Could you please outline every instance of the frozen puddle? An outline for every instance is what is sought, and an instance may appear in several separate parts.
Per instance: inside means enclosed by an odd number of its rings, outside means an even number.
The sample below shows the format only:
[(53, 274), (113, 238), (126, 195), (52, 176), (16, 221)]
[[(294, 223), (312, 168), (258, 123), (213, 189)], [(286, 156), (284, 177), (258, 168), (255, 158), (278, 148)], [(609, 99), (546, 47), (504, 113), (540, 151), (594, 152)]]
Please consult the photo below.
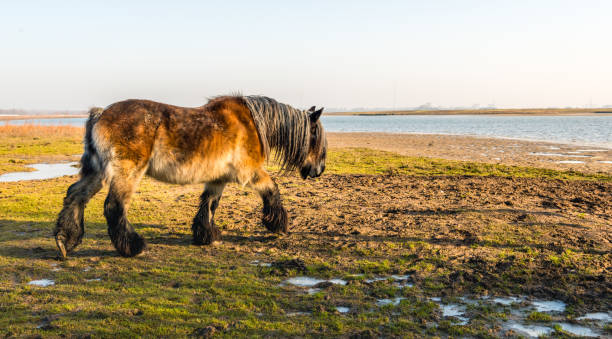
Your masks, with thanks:
[(319, 284), (327, 282), (334, 284), (342, 285), (346, 285), (347, 283), (346, 281), (339, 279), (333, 279), (327, 280), (314, 278), (310, 277), (303, 276), (299, 277), (295, 277), (287, 279), (284, 283), (302, 287), (314, 287)]
[(589, 328), (584, 326), (577, 325), (566, 323), (559, 323), (558, 325), (565, 331), (573, 334), (578, 336), (587, 337), (598, 337), (600, 334)]
[(550, 334), (554, 330), (548, 327), (536, 325), (524, 325), (516, 322), (512, 322), (506, 326), (506, 329), (510, 329), (520, 334), (535, 338), (541, 336)]
[(348, 313), (350, 309), (349, 307), (345, 307), (339, 306), (340, 307), (336, 307), (336, 310), (340, 313)]
[(308, 316), (312, 314), (309, 312), (290, 312), (285, 315), (289, 317), (302, 316)]
[(600, 312), (596, 312), (598, 313), (589, 313), (577, 318), (577, 320), (593, 320), (607, 322), (612, 322), (612, 316), (608, 313)]
[(40, 280), (34, 280), (27, 283), (29, 285), (45, 287), (54, 285), (56, 283), (52, 280), (48, 279), (42, 279)]
[(459, 324), (464, 325), (468, 323), (469, 322), (469, 318), (463, 316), (465, 312), (465, 307), (461, 305), (455, 304), (439, 304), (440, 307), (442, 311), (442, 316), (445, 317), (454, 317), (460, 320)]
[(399, 305), (401, 301), (402, 300), (406, 299), (402, 297), (396, 297), (398, 298), (388, 299), (381, 299), (377, 300), (376, 304), (379, 306), (385, 306), (391, 304), (395, 306)]
[(612, 164), (612, 161), (599, 161), (599, 163), (610, 164)]
[(515, 303), (519, 303), (523, 301), (523, 299), (522, 298), (514, 297), (494, 297), (496, 298), (492, 298), (491, 300), (496, 303), (507, 306), (511, 305)]
[[(429, 299), (438, 304), (442, 312), (442, 317), (453, 317), (459, 320), (459, 325), (465, 325), (469, 322), (469, 318), (464, 316), (466, 309), (467, 308), (463, 305), (453, 303), (445, 304), (441, 303), (441, 298), (437, 297), (433, 297)], [(462, 300), (471, 303), (472, 300), (464, 297), (460, 299)]]
[(264, 267), (271, 267), (272, 263), (262, 262), (258, 260), (255, 260), (250, 262), (250, 265)]
[[(514, 321), (510, 321), (504, 326), (506, 329), (510, 329), (520, 334), (535, 338), (542, 336), (549, 335), (553, 332), (553, 328), (545, 326), (539, 325), (525, 325)], [(590, 328), (584, 326), (576, 325), (568, 323), (554, 323), (557, 325), (564, 331), (572, 334), (577, 336), (586, 337), (599, 337), (600, 333), (597, 332)]]
[(414, 285), (415, 284), (409, 282), (410, 276), (408, 275), (390, 275), (392, 276), (382, 277), (375, 277), (370, 279), (366, 279), (365, 282), (368, 283), (373, 283), (379, 281), (383, 281), (392, 280), (394, 281), (394, 285), (401, 288), (404, 287), (413, 287)]
[(87, 279), (84, 281), (88, 282), (92, 282), (101, 281), (101, 278), (94, 278), (92, 279)]
[(539, 312), (558, 312), (560, 313), (565, 311), (566, 304), (564, 302), (556, 300), (547, 301), (541, 300), (536, 300), (531, 302), (531, 305)]
[[(528, 296), (492, 297), (476, 297), (464, 296), (458, 298), (458, 301), (445, 303), (440, 297), (432, 297), (428, 299), (438, 304), (443, 318), (448, 318), (456, 324), (465, 325), (470, 322), (470, 317), (466, 314), (470, 305), (482, 304), (500, 307), (519, 305), (512, 314), (510, 319), (504, 322), (502, 326), (504, 331), (511, 330), (522, 336), (533, 338), (550, 335), (554, 332), (555, 325), (559, 327), (564, 331), (576, 336), (589, 337), (601, 337), (600, 329), (596, 326), (601, 326), (606, 323), (610, 323), (612, 319), (612, 312), (605, 312), (589, 313), (577, 318), (578, 321), (592, 321), (593, 327), (586, 322), (584, 325), (558, 321), (565, 317), (561, 314), (566, 311), (566, 304), (559, 300), (530, 300)], [(537, 324), (527, 321), (527, 317), (532, 311), (536, 311), (551, 314), (557, 321), (545, 324)], [(380, 306), (392, 305), (397, 307), (404, 298), (378, 299), (375, 305)]]
[(13, 172), (0, 175), (0, 182), (13, 182), (27, 180), (41, 180), (54, 178), (69, 175), (74, 175), (79, 173), (79, 169), (73, 166), (78, 163), (74, 162), (67, 163), (45, 164), (46, 163), (27, 165), (27, 167), (33, 168), (37, 171), (29, 172)]

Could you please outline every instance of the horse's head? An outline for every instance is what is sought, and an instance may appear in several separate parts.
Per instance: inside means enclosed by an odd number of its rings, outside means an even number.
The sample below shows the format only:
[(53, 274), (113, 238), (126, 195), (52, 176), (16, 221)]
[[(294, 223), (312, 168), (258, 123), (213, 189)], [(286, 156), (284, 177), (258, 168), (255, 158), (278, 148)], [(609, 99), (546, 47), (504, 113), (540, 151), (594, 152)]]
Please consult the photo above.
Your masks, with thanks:
[(325, 163), (327, 151), (327, 142), (324, 129), (319, 119), (324, 109), (315, 110), (315, 105), (308, 110), (309, 117), (310, 137), (308, 154), (300, 169), (300, 173), (303, 179), (310, 177), (314, 178), (320, 176), (325, 169)]

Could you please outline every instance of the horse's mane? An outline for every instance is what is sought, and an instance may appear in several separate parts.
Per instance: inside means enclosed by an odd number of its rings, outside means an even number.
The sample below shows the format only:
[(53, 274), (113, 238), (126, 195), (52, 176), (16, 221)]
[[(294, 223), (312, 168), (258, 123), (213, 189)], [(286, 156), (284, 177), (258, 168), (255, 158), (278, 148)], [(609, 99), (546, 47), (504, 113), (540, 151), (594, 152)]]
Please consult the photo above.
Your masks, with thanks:
[(247, 106), (251, 112), (261, 140), (263, 144), (264, 152), (267, 159), (270, 153), (270, 149), (274, 149), (274, 161), (280, 165), (282, 171), (288, 172), (297, 168), (302, 165), (308, 153), (310, 134), (310, 129), (309, 118), (307, 112), (299, 110), (270, 98), (263, 96), (241, 96)]

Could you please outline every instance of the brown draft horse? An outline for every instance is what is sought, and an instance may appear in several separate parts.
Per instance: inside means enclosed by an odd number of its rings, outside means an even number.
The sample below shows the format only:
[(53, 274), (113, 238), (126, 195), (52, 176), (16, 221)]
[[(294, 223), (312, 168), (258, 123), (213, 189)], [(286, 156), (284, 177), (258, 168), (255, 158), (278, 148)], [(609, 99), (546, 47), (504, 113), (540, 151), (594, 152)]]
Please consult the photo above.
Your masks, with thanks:
[(260, 96), (223, 96), (212, 99), (203, 107), (185, 108), (144, 100), (128, 100), (112, 104), (105, 109), (92, 109), (86, 124), (84, 152), (81, 161), (80, 180), (69, 187), (54, 232), (56, 243), (63, 258), (81, 242), (84, 232), (84, 209), (87, 203), (106, 183), (110, 187), (104, 206), (104, 214), (107, 220), (109, 236), (120, 255), (127, 257), (138, 255), (146, 246), (145, 241), (128, 222), (127, 213), (131, 197), (143, 175), (148, 175), (160, 181), (177, 184), (205, 183), (199, 209), (192, 222), (193, 243), (197, 245), (210, 244), (221, 237), (213, 219), (225, 184), (235, 182), (252, 187), (263, 199), (263, 224), (270, 232), (287, 233), (287, 213), (282, 205), (277, 185), (263, 167), (273, 150), (273, 158), (285, 172), (299, 169), (302, 178), (319, 177), (324, 170), (327, 144), (323, 127), (319, 119), (324, 109), (315, 110), (314, 106), (307, 111), (298, 110), (269, 98)]

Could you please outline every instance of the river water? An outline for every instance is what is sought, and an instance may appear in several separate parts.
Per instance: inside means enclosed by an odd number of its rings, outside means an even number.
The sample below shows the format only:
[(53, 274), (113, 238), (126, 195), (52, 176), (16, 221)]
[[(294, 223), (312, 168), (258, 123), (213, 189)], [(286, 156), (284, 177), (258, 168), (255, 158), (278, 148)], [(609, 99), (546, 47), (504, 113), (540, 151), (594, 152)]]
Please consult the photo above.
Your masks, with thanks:
[[(334, 132), (379, 132), (400, 133), (465, 135), (485, 137), (511, 138), (529, 140), (589, 145), (612, 148), (612, 116), (607, 115), (597, 116), (505, 116), (483, 115), (412, 115), (400, 116), (383, 115), (379, 116), (323, 116), (322, 121), (327, 131)], [(28, 124), (84, 126), (85, 118), (65, 118), (63, 119), (42, 119), (2, 121), (0, 124)]]

